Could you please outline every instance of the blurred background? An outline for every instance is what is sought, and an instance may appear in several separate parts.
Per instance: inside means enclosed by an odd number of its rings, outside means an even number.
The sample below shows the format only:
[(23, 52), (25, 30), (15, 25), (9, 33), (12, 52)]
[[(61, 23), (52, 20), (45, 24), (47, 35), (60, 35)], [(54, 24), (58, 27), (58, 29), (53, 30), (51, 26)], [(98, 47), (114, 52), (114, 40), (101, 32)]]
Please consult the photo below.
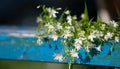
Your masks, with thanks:
[[(63, 9), (63, 10), (67, 8), (67, 9), (71, 10), (72, 14), (73, 15), (77, 15), (78, 17), (83, 13), (84, 9), (84, 4), (85, 4), (84, 0), (0, 0), (0, 26), (6, 25), (11, 26), (37, 26), (36, 19), (39, 15), (41, 10), (35, 8), (39, 5), (45, 5), (49, 7), (62, 7)], [(68, 69), (68, 64), (64, 64), (50, 63), (41, 62), (27, 61), (8, 60), (5, 60), (1, 59), (0, 62), (0, 69)], [(88, 7), (89, 17), (94, 19), (95, 20), (96, 20), (97, 12), (97, 7), (95, 3), (96, 0), (86, 0), (86, 3)], [(105, 69), (115, 69), (112, 67), (104, 67), (96, 66), (82, 65), (78, 65), (74, 64), (72, 68), (73, 69), (102, 69), (100, 68)]]
[[(39, 5), (46, 5), (48, 7), (61, 7), (64, 9), (62, 10), (67, 9), (71, 10), (72, 14), (72, 15), (76, 15), (79, 16), (83, 13), (84, 9), (85, 0), (0, 0), (0, 25), (21, 25), (32, 26), (36, 26), (36, 17), (39, 16), (41, 10), (36, 8)], [(86, 0), (86, 4), (87, 2), (90, 18), (96, 17), (96, 9), (95, 0)]]
[(83, 13), (84, 9), (84, 5), (86, 2), (87, 6), (90, 20), (91, 19), (96, 20), (96, 17), (98, 13), (97, 13), (100, 8), (96, 7), (98, 6), (98, 3), (96, 6), (96, 1), (99, 2), (103, 2), (105, 6), (104, 7), (102, 3), (99, 3), (102, 5), (99, 5), (102, 8), (106, 8), (109, 14), (111, 19), (118, 20), (118, 15), (120, 18), (120, 0), (0, 0), (0, 25), (21, 25), (32, 26), (36, 26), (37, 24), (36, 25), (36, 20), (37, 16), (39, 16), (41, 10), (36, 8), (39, 5), (46, 5), (48, 7), (61, 7), (64, 9), (62, 10), (67, 9), (71, 10), (72, 14), (72, 15), (76, 15), (79, 16)]

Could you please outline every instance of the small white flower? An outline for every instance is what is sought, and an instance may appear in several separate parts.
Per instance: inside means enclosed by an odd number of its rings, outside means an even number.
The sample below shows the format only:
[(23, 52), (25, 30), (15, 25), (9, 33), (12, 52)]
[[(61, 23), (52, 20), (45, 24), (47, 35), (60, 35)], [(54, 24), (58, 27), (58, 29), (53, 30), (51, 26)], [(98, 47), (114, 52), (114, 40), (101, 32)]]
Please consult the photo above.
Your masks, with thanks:
[(82, 32), (78, 33), (78, 36), (84, 37), (85, 31), (80, 31)]
[(83, 14), (81, 14), (81, 18), (84, 19), (85, 17), (85, 15)]
[(83, 41), (85, 41), (87, 39), (84, 37), (79, 38)]
[(56, 28), (52, 25), (50, 25), (48, 26), (49, 30), (54, 31), (55, 29)]
[(58, 38), (58, 36), (57, 35), (51, 35), (50, 38), (52, 38), (55, 42)]
[(77, 51), (81, 49), (82, 48), (80, 43), (74, 43), (74, 45), (73, 45), (77, 50)]
[(116, 36), (115, 38), (115, 42), (119, 42), (119, 40), (120, 38)]
[(66, 43), (66, 40), (62, 41), (65, 43)]
[(69, 30), (71, 29), (71, 26), (65, 26), (66, 29)]
[(72, 18), (69, 14), (69, 16), (67, 16), (67, 23), (69, 23), (69, 25), (72, 25)]
[(116, 28), (118, 25), (117, 23), (114, 23), (113, 26), (114, 27)]
[(68, 14), (66, 15), (70, 14), (70, 12), (68, 9), (66, 12), (65, 10), (65, 14)]
[(90, 34), (88, 37), (89, 40), (93, 42), (95, 40), (93, 39), (97, 37), (93, 34)]
[(99, 38), (103, 36), (103, 33), (100, 31), (96, 30), (92, 32), (94, 33), (92, 34), (96, 37), (94, 38)]
[(100, 51), (101, 53), (101, 46), (97, 46), (99, 47), (95, 47), (97, 51)]
[(38, 23), (43, 21), (41, 18), (37, 17), (37, 21), (36, 22)]
[(89, 48), (94, 48), (95, 46), (96, 45), (91, 42), (87, 42), (87, 45), (85, 45)]
[(70, 51), (70, 55), (75, 58), (79, 58), (78, 53), (78, 52), (73, 49)]
[(85, 52), (90, 52), (89, 48), (84, 49), (87, 51)]
[(113, 37), (113, 33), (109, 32), (108, 31), (104, 38), (106, 40), (111, 39)]
[(89, 53), (91, 51), (89, 49), (85, 49), (87, 50), (85, 51)]
[(62, 27), (60, 23), (57, 23), (57, 28), (58, 30), (62, 29)]
[(63, 57), (62, 54), (55, 54), (54, 56), (54, 60), (59, 60), (57, 61), (61, 62), (63, 61)]
[(45, 26), (47, 27), (52, 24), (49, 23), (46, 23)]
[(78, 16), (73, 16), (73, 20), (74, 18), (76, 21), (77, 17)]
[[(102, 37), (103, 35), (103, 33), (101, 31), (97, 34)], [(99, 37), (98, 36), (98, 38), (99, 38)]]
[(75, 31), (75, 28), (72, 26), (66, 26), (64, 27), (68, 30)]
[(49, 23), (48, 23), (44, 26), (49, 27), (47, 28), (51, 31), (54, 31), (55, 29), (55, 27)]
[(110, 20), (110, 24), (114, 27), (116, 28), (118, 26), (117, 21), (116, 23), (113, 19), (111, 22)]
[(67, 38), (72, 36), (72, 34), (69, 30), (65, 30), (62, 36), (66, 39), (67, 39)]
[(37, 43), (38, 45), (42, 45), (43, 43), (41, 39), (39, 38), (38, 37)]
[(60, 8), (55, 9), (58, 10), (62, 10), (62, 8), (58, 7)]
[(47, 8), (47, 10), (49, 13), (50, 17), (52, 17), (56, 18), (56, 16), (57, 18), (56, 13), (59, 13), (57, 11), (51, 8)]
[(82, 45), (82, 40), (80, 39), (75, 39), (75, 43), (80, 43), (78, 44)]
[(37, 8), (37, 9), (41, 7), (39, 4), (36, 8)]
[(105, 26), (107, 25), (103, 24), (102, 24), (101, 28), (100, 26), (101, 30), (105, 30)]

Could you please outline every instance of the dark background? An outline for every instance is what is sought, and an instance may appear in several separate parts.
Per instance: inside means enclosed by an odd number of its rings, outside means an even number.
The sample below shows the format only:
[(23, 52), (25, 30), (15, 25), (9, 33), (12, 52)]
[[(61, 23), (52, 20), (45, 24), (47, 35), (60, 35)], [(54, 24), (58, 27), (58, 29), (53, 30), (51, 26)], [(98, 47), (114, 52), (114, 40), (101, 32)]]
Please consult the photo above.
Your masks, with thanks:
[[(34, 26), (38, 25), (36, 23), (36, 19), (39, 14), (40, 14), (40, 10), (35, 8), (37, 7), (35, 6), (40, 5), (45, 5), (49, 7), (62, 7), (63, 9), (67, 9), (66, 8), (70, 10), (71, 10), (72, 14), (75, 15), (80, 16), (81, 14), (82, 12), (83, 14), (84, 8), (85, 0), (0, 0), (0, 25), (17, 25), (24, 26), (22, 25), (27, 26)], [(95, 17), (94, 18), (95, 21), (96, 13), (96, 9), (95, 0), (86, 0), (86, 2), (87, 4), (90, 17), (91, 18)]]

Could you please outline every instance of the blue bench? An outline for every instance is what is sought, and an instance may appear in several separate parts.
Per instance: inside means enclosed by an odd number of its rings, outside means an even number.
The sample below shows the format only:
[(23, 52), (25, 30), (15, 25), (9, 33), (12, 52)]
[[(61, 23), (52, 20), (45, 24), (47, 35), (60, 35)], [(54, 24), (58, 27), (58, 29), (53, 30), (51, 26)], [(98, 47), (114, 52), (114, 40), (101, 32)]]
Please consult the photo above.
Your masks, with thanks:
[[(36, 28), (34, 27), (24, 27), (16, 26), (18, 27), (14, 26), (0, 26), (0, 59), (5, 59), (22, 60), (38, 61), (47, 62), (60, 62), (55, 60), (54, 61), (54, 56), (52, 56), (56, 53), (59, 53), (60, 51), (63, 55), (64, 53), (64, 51), (62, 52), (63, 46), (64, 45), (60, 44), (60, 40), (61, 40), (63, 39), (59, 39), (59, 40), (54, 42), (55, 41), (49, 40), (49, 44), (48, 42), (44, 42), (42, 46), (39, 46), (37, 43), (37, 39), (38, 38), (34, 37), (34, 33)], [(85, 49), (81, 49), (79, 52), (80, 55), (78, 56), (81, 58), (75, 59), (74, 63), (80, 64), (97, 65), (101, 66), (105, 66), (120, 67), (120, 43), (115, 44), (114, 48), (113, 46), (113, 51), (111, 51), (112, 41), (110, 42), (105, 42), (102, 47), (102, 51), (98, 54), (94, 54), (97, 52), (93, 51), (91, 53), (87, 53), (83, 50)], [(70, 60), (67, 60), (62, 63), (66, 63)], [(89, 56), (90, 54), (91, 58), (87, 56)]]

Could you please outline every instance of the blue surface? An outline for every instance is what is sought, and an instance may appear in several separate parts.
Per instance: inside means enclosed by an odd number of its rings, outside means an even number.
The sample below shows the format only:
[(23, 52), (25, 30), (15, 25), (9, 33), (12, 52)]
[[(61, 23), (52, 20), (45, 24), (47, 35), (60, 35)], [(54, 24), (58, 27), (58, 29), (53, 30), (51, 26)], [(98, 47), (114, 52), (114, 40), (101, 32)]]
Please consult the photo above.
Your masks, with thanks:
[[(60, 41), (63, 40), (59, 38), (59, 40), (54, 42), (53, 40), (49, 40), (49, 42), (44, 41), (43, 45), (41, 46), (37, 45), (36, 41), (38, 40), (34, 37), (17, 37), (13, 35), (8, 35), (12, 32), (16, 32), (11, 30), (11, 31), (8, 32), (4, 31), (0, 32), (0, 58), (2, 59), (6, 59), (23, 60), (29, 60), (36, 61), (53, 62), (59, 62), (53, 59), (54, 57), (53, 55), (56, 53), (60, 53), (64, 54), (63, 47), (63, 46)], [(113, 45), (113, 49), (111, 52), (111, 48), (113, 44), (112, 42), (105, 42), (102, 47), (102, 51), (101, 52), (97, 52), (98, 51), (93, 50), (93, 51), (89, 53), (85, 52), (85, 50), (84, 49), (80, 49), (79, 52), (79, 58), (77, 59), (75, 59), (74, 63), (83, 64), (98, 65), (103, 66), (107, 66), (120, 67), (120, 43), (116, 43), (114, 47)], [(24, 34), (26, 34), (20, 31), (25, 31), (25, 29), (18, 29), (15, 31), (19, 31), (21, 32), (17, 32), (17, 33)], [(64, 62), (62, 63), (66, 63), (68, 62), (67, 60)], [(25, 33), (29, 33), (31, 32), (27, 32)], [(96, 55), (96, 52), (98, 53)]]

